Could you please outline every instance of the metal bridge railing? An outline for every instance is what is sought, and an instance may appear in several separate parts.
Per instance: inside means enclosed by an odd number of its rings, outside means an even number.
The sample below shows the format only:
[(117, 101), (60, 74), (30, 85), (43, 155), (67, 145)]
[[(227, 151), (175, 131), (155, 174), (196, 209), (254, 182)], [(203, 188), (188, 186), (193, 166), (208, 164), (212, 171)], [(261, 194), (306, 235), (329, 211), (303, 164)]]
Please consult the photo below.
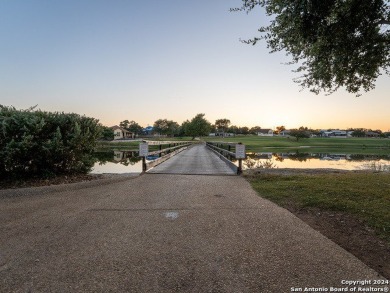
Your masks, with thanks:
[[(191, 141), (147, 141), (145, 140), (140, 143), (139, 148), (139, 156), (142, 157), (142, 172), (146, 172), (149, 169), (165, 161), (178, 153), (182, 151), (195, 142)], [(153, 157), (156, 156), (156, 158), (154, 158), (148, 162), (146, 162), (147, 157)]]
[[(241, 174), (242, 172), (242, 160), (246, 158), (245, 144), (239, 143), (223, 142), (217, 141), (219, 142), (206, 142), (206, 145), (212, 150), (218, 154), (223, 156), (231, 165), (232, 166), (234, 166), (238, 169), (236, 170), (237, 174)], [(238, 168), (232, 161), (233, 159), (237, 159), (238, 161)]]

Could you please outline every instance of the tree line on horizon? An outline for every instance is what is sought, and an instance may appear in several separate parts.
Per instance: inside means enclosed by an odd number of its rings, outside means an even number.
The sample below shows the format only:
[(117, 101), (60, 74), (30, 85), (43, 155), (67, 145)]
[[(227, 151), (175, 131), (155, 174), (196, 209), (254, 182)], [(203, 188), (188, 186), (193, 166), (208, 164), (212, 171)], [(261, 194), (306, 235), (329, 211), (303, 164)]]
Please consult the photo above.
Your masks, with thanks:
[[(180, 137), (189, 136), (193, 138), (198, 137), (207, 136), (211, 133), (214, 133), (220, 136), (225, 136), (227, 133), (235, 135), (257, 135), (263, 128), (256, 126), (252, 127), (232, 125), (230, 119), (224, 118), (216, 119), (214, 123), (209, 122), (205, 117), (205, 114), (199, 113), (189, 121), (188, 119), (181, 124), (175, 121), (164, 118), (165, 119), (158, 119), (154, 122), (153, 127), (152, 134), (156, 134), (171, 137)], [(297, 138), (297, 139), (310, 137), (312, 135), (321, 135), (321, 129), (314, 129), (302, 126), (298, 128), (289, 129), (289, 135)], [(134, 120), (126, 120), (120, 121), (119, 126), (139, 136), (144, 134), (144, 128)], [(375, 132), (381, 137), (385, 137), (389, 136), (389, 133), (378, 129), (375, 130), (363, 128), (349, 128), (344, 131), (351, 131), (353, 137), (364, 137), (367, 132)], [(288, 129), (282, 125), (273, 129), (275, 134), (279, 134)], [(106, 127), (103, 135), (107, 138), (112, 137), (112, 131), (110, 127)], [(333, 129), (327, 129), (327, 131), (331, 131)]]

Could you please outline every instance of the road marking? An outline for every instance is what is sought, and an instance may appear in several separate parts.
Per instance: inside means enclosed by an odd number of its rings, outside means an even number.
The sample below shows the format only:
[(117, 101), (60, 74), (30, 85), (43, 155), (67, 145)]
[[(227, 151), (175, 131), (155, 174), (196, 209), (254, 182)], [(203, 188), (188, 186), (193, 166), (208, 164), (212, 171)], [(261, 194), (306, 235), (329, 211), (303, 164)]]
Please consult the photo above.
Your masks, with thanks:
[(174, 220), (178, 218), (179, 214), (178, 212), (167, 212), (164, 214), (166, 218), (168, 218), (172, 220)]

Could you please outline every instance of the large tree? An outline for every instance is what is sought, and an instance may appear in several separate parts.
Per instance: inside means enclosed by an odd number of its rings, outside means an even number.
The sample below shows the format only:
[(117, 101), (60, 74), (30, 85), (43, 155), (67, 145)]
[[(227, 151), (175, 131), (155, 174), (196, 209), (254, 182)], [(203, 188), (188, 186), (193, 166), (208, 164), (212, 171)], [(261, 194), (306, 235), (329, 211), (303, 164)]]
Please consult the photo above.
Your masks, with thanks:
[(127, 130), (134, 133), (138, 135), (142, 133), (143, 128), (136, 122), (132, 120), (128, 124)]
[(246, 135), (249, 134), (249, 128), (245, 126), (243, 127), (239, 127), (239, 133), (242, 134)]
[(231, 122), (229, 119), (224, 118), (222, 119), (218, 119), (215, 121), (215, 125), (218, 131), (221, 132), (222, 132), (222, 136), (224, 137), (225, 133), (228, 129)]
[(260, 133), (261, 128), (260, 126), (255, 126), (251, 128), (250, 128), (249, 132), (252, 134), (258, 135), (257, 134), (259, 131)]
[(186, 121), (185, 128), (186, 126), (186, 135), (190, 136), (194, 139), (196, 137), (206, 136), (209, 135), (211, 128), (211, 123), (207, 120), (204, 118), (205, 114), (197, 114), (194, 118), (192, 118), (190, 122)]
[(310, 133), (307, 127), (301, 127), (298, 129), (291, 129), (289, 135), (296, 138), (296, 141), (303, 138), (310, 138)]
[(321, 91), (332, 93), (342, 86), (349, 92), (359, 95), (362, 90), (368, 91), (374, 88), (377, 77), (383, 72), (390, 75), (390, 1), (378, 0), (295, 0), (288, 1), (271, 0), (242, 0), (242, 6), (232, 10), (249, 12), (257, 6), (264, 7), (267, 15), (271, 17), (270, 25), (259, 28), (260, 36), (243, 42), (254, 44), (263, 38), (272, 52), (285, 51), (292, 57), (292, 63), (298, 63), (296, 71), (300, 74), (296, 80), (302, 87), (307, 88), (317, 94)]
[(155, 121), (153, 126), (154, 132), (164, 135), (173, 136), (179, 132), (179, 125), (178, 123), (171, 120), (163, 119), (159, 119)]
[(281, 125), (282, 126), (277, 126), (276, 129), (275, 133), (278, 134), (279, 134), (285, 130), (286, 130), (285, 126)]
[(129, 120), (126, 119), (126, 120), (120, 122), (119, 126), (126, 129), (129, 127), (129, 122), (130, 124)]

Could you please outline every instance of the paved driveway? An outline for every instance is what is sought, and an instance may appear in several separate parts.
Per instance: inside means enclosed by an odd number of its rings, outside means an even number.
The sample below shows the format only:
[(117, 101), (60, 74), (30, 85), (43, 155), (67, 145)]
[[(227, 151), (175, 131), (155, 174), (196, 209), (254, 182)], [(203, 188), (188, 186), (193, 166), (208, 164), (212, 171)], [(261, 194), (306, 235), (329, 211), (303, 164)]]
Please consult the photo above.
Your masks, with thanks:
[(378, 279), (377, 273), (370, 269), (350, 254), (285, 210), (258, 196), (244, 179), (238, 176), (218, 176), (146, 174), (135, 178), (114, 182), (106, 181), (77, 184), (60, 187), (27, 189), (12, 191), (0, 191), (0, 292), (291, 292), (291, 287), (347, 287), (341, 284), (342, 280)]

